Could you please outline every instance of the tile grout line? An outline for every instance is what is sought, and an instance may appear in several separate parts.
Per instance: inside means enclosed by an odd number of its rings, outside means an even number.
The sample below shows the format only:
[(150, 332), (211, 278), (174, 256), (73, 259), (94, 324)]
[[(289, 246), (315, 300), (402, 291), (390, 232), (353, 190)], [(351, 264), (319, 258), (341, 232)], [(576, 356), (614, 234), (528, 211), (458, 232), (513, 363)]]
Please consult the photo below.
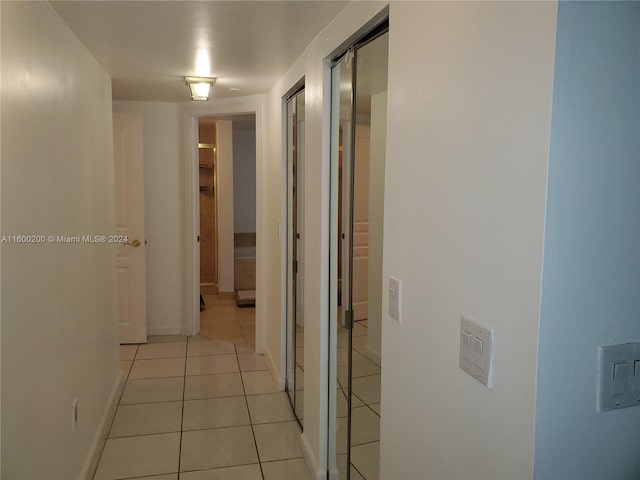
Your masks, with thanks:
[(187, 335), (187, 340), (185, 344), (184, 361), (184, 369), (182, 391), (182, 406), (180, 428), (180, 435), (178, 457), (178, 478), (180, 477), (182, 452), (183, 434), (184, 415), (185, 403), (186, 378), (188, 354), (189, 341), (189, 337)]
[(255, 447), (262, 480), (264, 480), (264, 474), (261, 461), (256, 438), (255, 433), (254, 426), (251, 417), (251, 413), (249, 407), (243, 378), (237, 351), (237, 347), (234, 345), (236, 352), (236, 359), (240, 373), (240, 376), (243, 392), (251, 429)]

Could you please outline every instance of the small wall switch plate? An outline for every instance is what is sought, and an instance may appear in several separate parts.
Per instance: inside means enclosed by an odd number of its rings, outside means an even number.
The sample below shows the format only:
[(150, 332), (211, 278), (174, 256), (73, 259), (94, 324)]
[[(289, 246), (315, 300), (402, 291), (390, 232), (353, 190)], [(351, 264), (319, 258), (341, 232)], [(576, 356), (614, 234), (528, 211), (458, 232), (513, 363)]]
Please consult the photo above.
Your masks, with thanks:
[(399, 322), (401, 321), (401, 284), (400, 280), (390, 276), (389, 279), (389, 293), (388, 312), (391, 317), (392, 318)]
[(640, 342), (599, 347), (599, 377), (598, 400), (597, 409), (601, 412), (640, 405)]
[(460, 357), (459, 362), (460, 368), (468, 373), (480, 382), (490, 388), (492, 387), (492, 373), (493, 330), (462, 315), (460, 326)]

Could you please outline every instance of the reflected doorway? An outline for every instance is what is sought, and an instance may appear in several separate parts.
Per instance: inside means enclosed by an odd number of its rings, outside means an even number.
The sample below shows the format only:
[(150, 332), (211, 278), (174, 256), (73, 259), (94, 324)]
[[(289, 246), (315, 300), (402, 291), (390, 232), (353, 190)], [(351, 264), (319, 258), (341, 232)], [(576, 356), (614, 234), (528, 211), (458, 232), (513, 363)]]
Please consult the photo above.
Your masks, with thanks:
[(208, 337), (233, 343), (253, 350), (255, 346), (256, 237), (256, 118), (254, 114), (202, 117), (198, 119), (199, 134), (198, 143), (200, 283), (200, 333)]

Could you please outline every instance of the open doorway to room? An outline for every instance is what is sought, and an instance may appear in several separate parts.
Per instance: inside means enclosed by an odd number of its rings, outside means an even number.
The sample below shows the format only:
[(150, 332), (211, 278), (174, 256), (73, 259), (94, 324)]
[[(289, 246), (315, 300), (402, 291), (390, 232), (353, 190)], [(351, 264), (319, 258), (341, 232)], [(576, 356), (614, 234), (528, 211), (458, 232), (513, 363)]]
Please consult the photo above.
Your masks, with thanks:
[(200, 253), (200, 334), (215, 339), (228, 341), (253, 349), (255, 345), (256, 240), (256, 126), (254, 113), (244, 115), (200, 117), (198, 121), (198, 193)]

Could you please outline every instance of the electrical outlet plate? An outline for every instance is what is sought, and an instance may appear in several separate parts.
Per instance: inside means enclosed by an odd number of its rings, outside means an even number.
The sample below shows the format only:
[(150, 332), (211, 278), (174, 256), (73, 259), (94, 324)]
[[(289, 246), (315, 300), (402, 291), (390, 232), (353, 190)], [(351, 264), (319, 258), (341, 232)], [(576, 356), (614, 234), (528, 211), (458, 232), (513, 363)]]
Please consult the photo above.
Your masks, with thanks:
[(467, 317), (462, 315), (460, 325), (460, 354), (459, 365), (461, 369), (468, 373), (480, 382), (490, 388), (492, 387), (493, 379), (493, 364), (492, 360), (493, 346), (493, 330)]

